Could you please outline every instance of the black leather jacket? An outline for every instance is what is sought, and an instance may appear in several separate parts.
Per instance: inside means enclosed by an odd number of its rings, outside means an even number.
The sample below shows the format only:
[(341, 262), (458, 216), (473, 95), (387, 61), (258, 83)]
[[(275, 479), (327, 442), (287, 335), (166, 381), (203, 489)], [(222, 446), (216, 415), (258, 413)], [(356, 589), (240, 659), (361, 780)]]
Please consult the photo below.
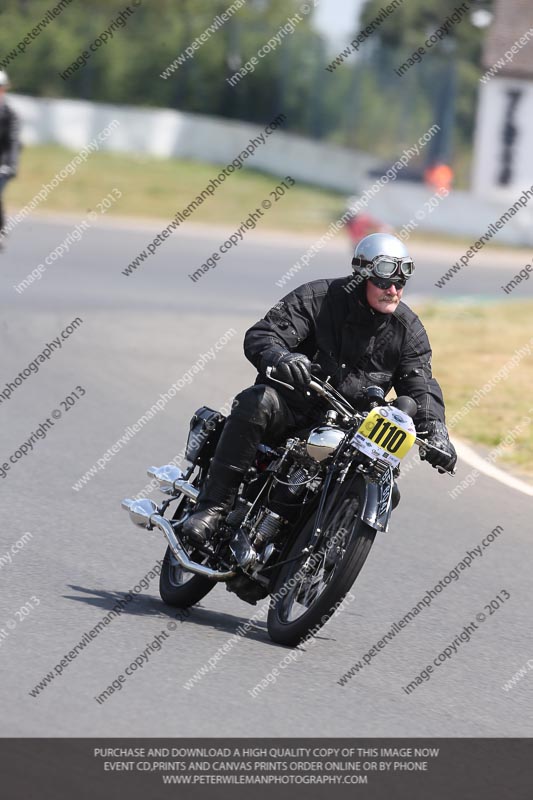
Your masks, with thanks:
[(310, 401), (303, 392), (287, 390), (265, 378), (265, 368), (271, 364), (275, 365), (286, 351), (300, 351), (319, 366), (321, 377), (326, 378), (357, 408), (362, 405), (362, 390), (368, 385), (380, 385), (386, 394), (392, 386), (398, 395), (408, 395), (415, 399), (419, 409), (414, 421), (420, 430), (427, 421), (446, 419), (442, 391), (431, 372), (431, 350), (426, 331), (416, 314), (401, 301), (394, 314), (380, 314), (367, 304), (364, 294), (364, 284), (355, 291), (346, 291), (344, 287), (354, 278), (350, 277), (316, 280), (298, 287), (287, 295), (245, 333), (244, 354), (259, 371), (256, 383), (267, 383), (276, 388), (292, 408), (300, 412), (317, 408), (321, 401)]
[(20, 145), (19, 144), (19, 129), (18, 118), (14, 111), (4, 102), (0, 106), (0, 165), (8, 165), (15, 173), (17, 169)]

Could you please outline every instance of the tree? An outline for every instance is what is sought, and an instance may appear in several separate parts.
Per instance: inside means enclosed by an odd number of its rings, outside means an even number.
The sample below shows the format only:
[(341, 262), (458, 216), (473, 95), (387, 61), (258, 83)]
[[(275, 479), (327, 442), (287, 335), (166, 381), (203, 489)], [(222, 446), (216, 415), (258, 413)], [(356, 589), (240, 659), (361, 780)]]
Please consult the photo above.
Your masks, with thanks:
[[(384, 125), (389, 114), (400, 127), (405, 114), (414, 114), (418, 128), (425, 125), (429, 117), (434, 118), (440, 101), (453, 103), (455, 116), (454, 135), (455, 149), (462, 156), (471, 149), (481, 69), (481, 57), (485, 30), (473, 24), (472, 12), (481, 7), (490, 11), (492, 6), (491, 0), (485, 0), (481, 3), (471, 3), (466, 15), (450, 27), (448, 35), (426, 51), (422, 63), (414, 63), (403, 76), (390, 75), (388, 90), (376, 80), (375, 87), (386, 91), (386, 105), (381, 116)], [(450, 17), (458, 6), (457, 0), (433, 0), (431, 5), (424, 0), (405, 0), (372, 33), (363, 55), (367, 68), (376, 69), (376, 65), (386, 62), (398, 68)], [(369, 0), (364, 7), (359, 28), (363, 29), (380, 16), (384, 0)], [(439, 86), (442, 94), (439, 101)]]

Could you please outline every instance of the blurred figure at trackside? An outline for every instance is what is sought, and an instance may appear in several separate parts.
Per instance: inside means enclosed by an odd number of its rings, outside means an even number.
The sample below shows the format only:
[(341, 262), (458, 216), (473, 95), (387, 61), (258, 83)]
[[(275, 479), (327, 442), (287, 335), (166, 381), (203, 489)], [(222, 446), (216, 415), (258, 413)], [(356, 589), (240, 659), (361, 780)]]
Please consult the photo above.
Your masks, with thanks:
[(13, 110), (6, 102), (6, 94), (10, 86), (9, 79), (5, 71), (0, 70), (0, 250), (3, 249), (5, 241), (5, 219), (2, 195), (7, 182), (16, 176), (20, 146), (19, 137), (19, 119)]

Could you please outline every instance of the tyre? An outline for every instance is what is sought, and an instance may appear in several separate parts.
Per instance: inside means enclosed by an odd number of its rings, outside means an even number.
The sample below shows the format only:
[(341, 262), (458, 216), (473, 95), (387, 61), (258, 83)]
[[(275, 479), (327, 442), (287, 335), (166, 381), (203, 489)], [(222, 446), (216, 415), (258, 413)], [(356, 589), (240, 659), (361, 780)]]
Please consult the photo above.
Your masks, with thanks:
[(307, 636), (322, 627), (332, 615), (355, 581), (368, 556), (377, 532), (361, 521), (360, 512), (362, 505), (364, 486), (360, 481), (339, 493), (330, 504), (322, 523), (322, 545), (317, 549), (315, 559), (305, 555), (298, 558), (303, 548), (307, 545), (312, 534), (316, 515), (312, 515), (296, 538), (286, 558), (294, 560), (282, 567), (273, 590), (267, 622), (268, 631), (272, 641), (289, 646), (295, 646)]
[[(160, 596), (165, 604), (179, 608), (186, 608), (196, 604), (214, 588), (217, 582), (184, 570), (176, 561), (169, 546), (167, 548), (161, 569), (159, 585)], [(190, 557), (194, 560), (198, 560), (193, 552)]]
[[(209, 579), (184, 570), (175, 559), (170, 548), (167, 546), (161, 570), (159, 585), (160, 596), (165, 604), (179, 608), (187, 608), (196, 604), (214, 588), (216, 582)], [(189, 513), (194, 510), (194, 505), (185, 495), (178, 504), (172, 517), (174, 521), (185, 519)], [(206, 471), (200, 470), (190, 482), (196, 486), (201, 485)], [(198, 553), (193, 552), (189, 554), (192, 560), (202, 563), (205, 559)]]

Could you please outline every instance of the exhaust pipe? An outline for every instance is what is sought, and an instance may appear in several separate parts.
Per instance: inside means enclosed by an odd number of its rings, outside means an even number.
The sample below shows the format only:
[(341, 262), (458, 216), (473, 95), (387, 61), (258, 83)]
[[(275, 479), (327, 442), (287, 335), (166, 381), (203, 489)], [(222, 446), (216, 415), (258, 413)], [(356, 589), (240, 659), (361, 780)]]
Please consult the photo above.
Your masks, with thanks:
[(177, 467), (173, 465), (166, 465), (161, 467), (153, 467), (148, 468), (147, 473), (150, 477), (154, 477), (158, 481), (161, 491), (167, 494), (176, 494), (180, 492), (185, 495), (195, 503), (199, 493), (199, 489), (195, 487), (184, 479), (183, 472)]
[(174, 482), (174, 492), (181, 492), (194, 502), (196, 502), (200, 490), (189, 483), (185, 480), (178, 480)]
[(134, 524), (147, 529), (155, 527), (162, 531), (177, 562), (186, 570), (215, 581), (226, 581), (238, 574), (234, 571), (218, 571), (191, 560), (169, 521), (159, 514), (156, 504), (152, 500), (144, 499), (139, 500), (125, 499), (121, 504), (123, 508), (129, 512), (131, 520)]

